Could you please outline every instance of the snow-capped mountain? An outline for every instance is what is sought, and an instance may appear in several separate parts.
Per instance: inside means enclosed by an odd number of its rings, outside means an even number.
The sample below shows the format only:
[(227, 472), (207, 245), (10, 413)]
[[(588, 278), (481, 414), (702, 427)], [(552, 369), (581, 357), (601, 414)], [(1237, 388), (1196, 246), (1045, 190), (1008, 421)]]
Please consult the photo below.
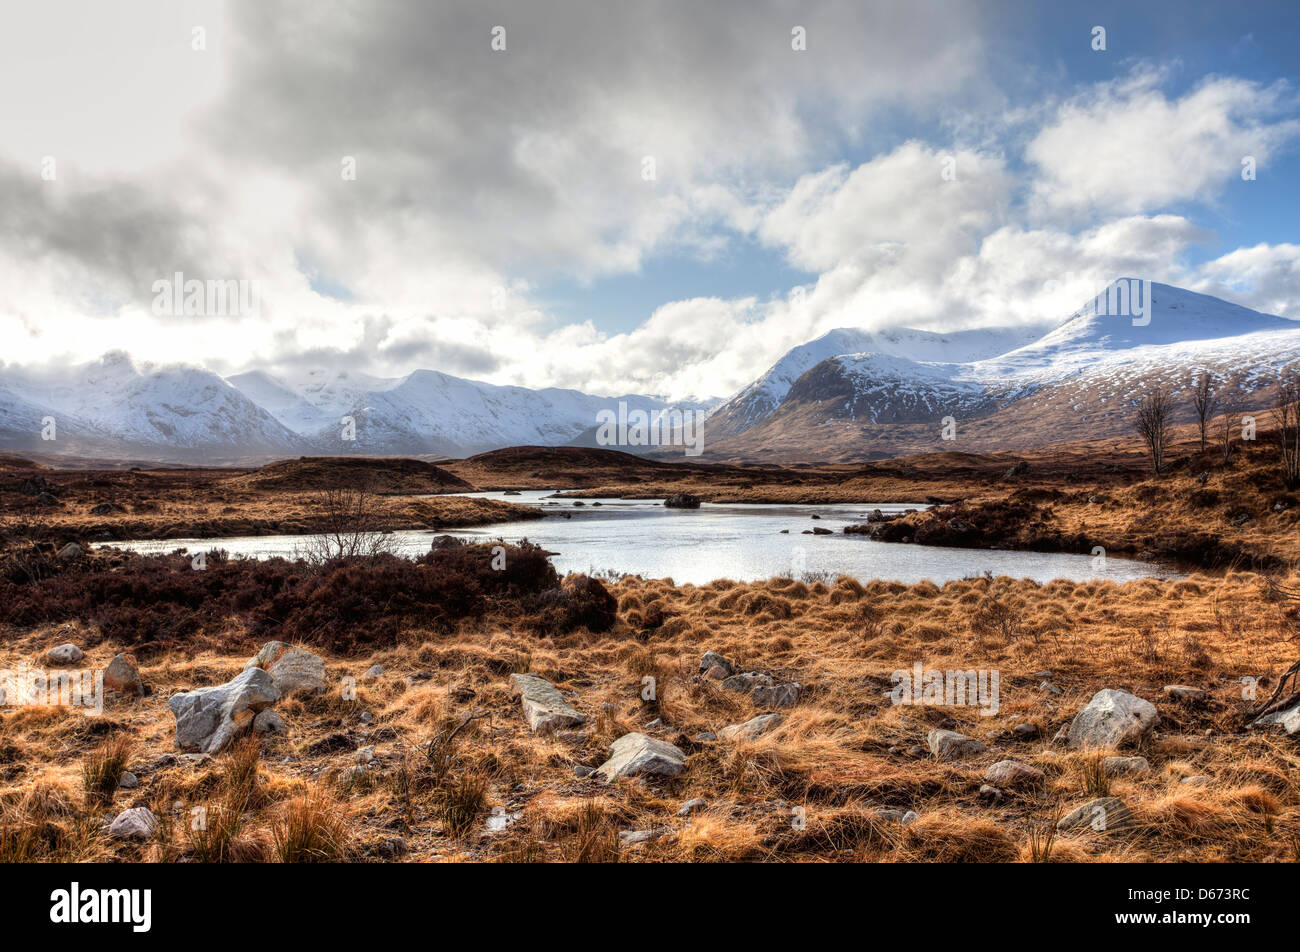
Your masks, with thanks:
[[(1139, 294), (1130, 305), (1116, 291), (1144, 287), (1135, 279), (1121, 279), (1036, 340), (1002, 352), (957, 360), (938, 352), (926, 338), (904, 339), (902, 349), (873, 342), (867, 348), (826, 357), (805, 369), (765, 411), (763, 402), (785, 385), (783, 379), (808, 361), (808, 351), (793, 350), (766, 375), (731, 399), (709, 422), (707, 453), (735, 459), (859, 459), (941, 449), (992, 450), (1130, 434), (1133, 408), (1151, 387), (1162, 386), (1176, 398), (1175, 421), (1189, 422), (1193, 412), (1186, 394), (1201, 373), (1213, 373), (1224, 402), (1257, 410), (1267, 404), (1269, 390), (1283, 368), (1300, 363), (1300, 322), (1261, 313), (1202, 294), (1150, 281), (1148, 301)], [(805, 346), (815, 355), (860, 340), (850, 332), (837, 332)], [(958, 442), (941, 443), (939, 422), (950, 415), (958, 424)]]
[[(47, 452), (73, 452), (62, 444), (64, 436), (91, 439), (117, 454), (182, 459), (225, 458), (248, 455), (308, 452), (310, 445), (218, 375), (196, 367), (174, 365), (159, 367), (136, 363), (125, 353), (113, 352), (96, 361), (54, 372), (32, 373), (10, 368), (3, 371), (3, 385), (28, 405), (46, 409), (56, 419), (59, 437), (38, 447)], [(21, 423), (24, 432), (31, 422)]]
[(969, 330), (943, 334), (907, 328), (875, 331), (853, 328), (834, 329), (814, 340), (791, 349), (763, 375), (726, 402), (709, 418), (710, 439), (722, 439), (742, 433), (774, 413), (797, 380), (815, 366), (828, 359), (849, 354), (870, 354), (916, 362), (948, 362), (969, 361), (994, 356), (1035, 340), (1042, 330), (1022, 327)]

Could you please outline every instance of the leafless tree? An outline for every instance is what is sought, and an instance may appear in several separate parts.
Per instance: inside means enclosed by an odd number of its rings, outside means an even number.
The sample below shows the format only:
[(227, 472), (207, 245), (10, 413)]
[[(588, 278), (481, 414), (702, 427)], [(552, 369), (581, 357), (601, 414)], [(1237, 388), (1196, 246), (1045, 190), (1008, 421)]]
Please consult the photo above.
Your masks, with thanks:
[(1291, 491), (1300, 487), (1300, 374), (1295, 369), (1289, 368), (1282, 373), (1272, 415), (1278, 430), (1282, 475), (1287, 488)]
[(1163, 471), (1167, 449), (1171, 438), (1171, 420), (1173, 401), (1167, 392), (1158, 387), (1147, 393), (1139, 405), (1135, 428), (1144, 442), (1151, 457), (1154, 473), (1159, 474)]
[(1193, 403), (1199, 423), (1200, 448), (1201, 452), (1205, 451), (1207, 444), (1207, 436), (1209, 425), (1215, 414), (1219, 401), (1215, 386), (1213, 375), (1206, 370), (1196, 381), (1192, 393)]
[(319, 530), (309, 537), (299, 551), (299, 556), (310, 562), (319, 563), (335, 558), (372, 557), (391, 550), (390, 537), (379, 530), (374, 503), (374, 496), (365, 485), (344, 485), (320, 490), (310, 498), (318, 522)]
[(1234, 447), (1232, 441), (1233, 422), (1237, 409), (1233, 402), (1225, 400), (1222, 406), (1223, 412), (1219, 424), (1218, 433), (1219, 447), (1222, 463), (1226, 466), (1231, 462), (1234, 454)]

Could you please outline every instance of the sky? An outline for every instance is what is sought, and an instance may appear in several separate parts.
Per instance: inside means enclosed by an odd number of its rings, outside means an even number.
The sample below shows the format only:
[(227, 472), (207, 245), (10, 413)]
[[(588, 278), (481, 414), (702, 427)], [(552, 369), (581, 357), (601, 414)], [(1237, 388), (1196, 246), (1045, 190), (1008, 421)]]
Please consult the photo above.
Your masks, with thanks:
[[(790, 348), (836, 327), (958, 329), (1059, 323), (1116, 276), (1142, 276), (1300, 319), (1300, 10), (1294, 3), (1100, 2), (718, 2), (600, 3), (476, 0), (404, 3), (0, 1), (0, 362), (55, 369), (123, 349), (138, 361), (195, 363), (226, 375), (261, 368), (289, 379), (314, 367), (396, 377), (421, 367), (494, 383), (692, 398), (724, 397), (744, 387)], [(187, 282), (246, 281), (256, 298), (172, 308), (159, 302), (179, 272)]]

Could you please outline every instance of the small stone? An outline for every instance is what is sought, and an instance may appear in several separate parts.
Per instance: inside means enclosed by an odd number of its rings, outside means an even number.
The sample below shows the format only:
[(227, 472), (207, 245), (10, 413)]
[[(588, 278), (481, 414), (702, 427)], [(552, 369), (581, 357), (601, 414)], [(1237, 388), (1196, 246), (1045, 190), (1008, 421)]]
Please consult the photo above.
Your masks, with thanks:
[(573, 773), (576, 778), (585, 778), (589, 777), (595, 772), (595, 768), (588, 766), (579, 764), (573, 766)]
[(69, 542), (57, 552), (57, 558), (61, 560), (66, 560), (78, 558), (83, 554), (80, 546), (74, 542)]
[(1044, 690), (1051, 694), (1058, 695), (1063, 694), (1062, 690), (1046, 679), (1039, 684), (1040, 689)]
[(715, 651), (710, 650), (705, 652), (701, 659), (699, 666), (699, 671), (708, 673), (712, 678), (712, 670), (719, 667), (725, 672), (721, 678), (729, 677), (735, 671), (730, 661)]
[(1177, 700), (1194, 702), (1203, 700), (1205, 696), (1205, 691), (1201, 689), (1189, 686), (1181, 685), (1167, 685), (1162, 688), (1163, 694)]
[(1182, 778), (1179, 784), (1196, 787), (1203, 787), (1210, 786), (1213, 782), (1212, 778), (1202, 775), (1195, 775)]
[(694, 798), (685, 802), (676, 814), (681, 817), (689, 816), (706, 808), (707, 804), (706, 800), (702, 798)]
[(384, 670), (383, 666), (379, 664), (375, 664), (368, 668), (362, 676), (363, 680), (372, 680), (380, 678), (384, 674)]
[(694, 741), (702, 743), (716, 741), (717, 737), (713, 732), (705, 731), (699, 733), (693, 737)]
[(1057, 824), (1058, 830), (1066, 831), (1088, 829), (1098, 832), (1105, 832), (1120, 829), (1131, 824), (1133, 819), (1132, 813), (1122, 801), (1114, 797), (1104, 797), (1089, 801), (1063, 817)]
[(637, 831), (621, 831), (619, 834), (620, 844), (624, 846), (636, 845), (653, 841), (659, 838), (661, 832), (654, 830), (641, 830)]
[(981, 741), (950, 730), (933, 730), (926, 736), (931, 755), (940, 760), (959, 760), (977, 756), (985, 752), (987, 748)]
[(757, 716), (741, 724), (724, 727), (719, 733), (719, 737), (724, 740), (752, 741), (779, 726), (785, 720), (781, 714), (774, 713)]
[(379, 849), (380, 856), (390, 859), (396, 859), (407, 854), (408, 848), (405, 840), (401, 837), (391, 837), (380, 844)]
[(1001, 800), (1003, 795), (1001, 790), (988, 784), (983, 784), (979, 790), (979, 798), (996, 802)]
[(375, 758), (375, 749), (374, 745), (368, 745), (357, 750), (354, 754), (354, 762), (358, 764), (370, 764)]
[(341, 770), (338, 776), (338, 781), (339, 785), (346, 787), (362, 781), (367, 777), (368, 771), (366, 765), (354, 765)]
[(255, 733), (266, 735), (281, 735), (287, 733), (287, 726), (281, 716), (276, 712), (268, 708), (260, 712), (254, 717), (253, 724)]
[(771, 676), (762, 672), (746, 672), (725, 678), (721, 683), (722, 689), (748, 694), (755, 705), (761, 708), (779, 708), (793, 706), (798, 700), (800, 685), (796, 682), (779, 682)]
[(644, 727), (645, 730), (656, 730), (663, 727), (664, 723), (662, 718), (657, 718), (647, 723)]
[(1042, 680), (1053, 678), (1054, 672), (1050, 670), (1043, 670), (1034, 673), (1033, 677)]
[(84, 657), (84, 653), (79, 647), (71, 643), (65, 643), (49, 650), (46, 654), (46, 663), (53, 665), (69, 665), (79, 663)]
[(1041, 782), (1046, 778), (1043, 771), (1030, 765), (1015, 760), (1004, 760), (991, 765), (985, 773), (985, 780), (1000, 786), (1015, 786), (1021, 784), (1029, 784)]
[(730, 669), (716, 663), (705, 672), (705, 677), (714, 680), (722, 681), (731, 675)]
[(1152, 770), (1150, 763), (1145, 757), (1137, 756), (1130, 757), (1122, 756), (1108, 756), (1103, 759), (1101, 764), (1103, 772), (1108, 776), (1120, 776), (1125, 775), (1138, 776), (1150, 774)]
[(882, 807), (875, 810), (876, 815), (885, 821), (899, 823), (905, 826), (909, 825), (919, 817), (914, 811), (908, 810), (906, 811), (894, 808)]
[(135, 774), (129, 771), (124, 771), (120, 776), (118, 785), (120, 789), (128, 790), (137, 788), (139, 785), (139, 780)]
[(115, 656), (104, 671), (103, 680), (105, 689), (119, 693), (142, 696), (146, 693), (134, 656), (128, 653), (122, 653)]
[(121, 812), (110, 824), (108, 834), (111, 838), (118, 839), (145, 841), (149, 840), (153, 835), (157, 825), (157, 820), (152, 811), (144, 807), (137, 807)]
[(1040, 733), (1039, 728), (1034, 724), (1030, 722), (1025, 722), (1016, 725), (1013, 729), (1012, 732), (1015, 737), (1022, 740), (1031, 740), (1038, 737)]

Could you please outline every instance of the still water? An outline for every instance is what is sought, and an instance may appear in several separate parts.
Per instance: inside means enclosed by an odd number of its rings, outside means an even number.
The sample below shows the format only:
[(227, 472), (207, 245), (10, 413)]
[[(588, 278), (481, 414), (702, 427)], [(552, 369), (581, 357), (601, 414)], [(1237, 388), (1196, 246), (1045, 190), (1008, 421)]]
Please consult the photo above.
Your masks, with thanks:
[[(874, 542), (862, 536), (842, 534), (845, 526), (863, 523), (874, 508), (886, 513), (926, 507), (922, 504), (703, 504), (699, 510), (667, 509), (660, 500), (597, 499), (555, 500), (551, 489), (508, 496), (495, 492), (463, 495), (542, 507), (548, 517), (459, 530), (414, 530), (392, 533), (393, 550), (412, 556), (427, 551), (434, 536), (445, 534), (472, 540), (517, 542), (525, 538), (556, 554), (552, 560), (559, 573), (612, 571), (699, 585), (721, 578), (752, 582), (776, 576), (849, 575), (863, 581), (882, 579), (911, 583), (926, 579), (938, 582), (989, 573), (1045, 582), (1055, 578), (1129, 580), (1144, 577), (1179, 577), (1175, 570), (1149, 563), (1112, 557), (1097, 559), (1084, 555), (963, 549)], [(117, 547), (146, 553), (224, 549), (232, 555), (293, 558), (304, 544), (303, 536), (262, 536), (196, 540), (183, 539), (111, 543)], [(832, 530), (830, 535), (802, 534), (815, 527)]]

